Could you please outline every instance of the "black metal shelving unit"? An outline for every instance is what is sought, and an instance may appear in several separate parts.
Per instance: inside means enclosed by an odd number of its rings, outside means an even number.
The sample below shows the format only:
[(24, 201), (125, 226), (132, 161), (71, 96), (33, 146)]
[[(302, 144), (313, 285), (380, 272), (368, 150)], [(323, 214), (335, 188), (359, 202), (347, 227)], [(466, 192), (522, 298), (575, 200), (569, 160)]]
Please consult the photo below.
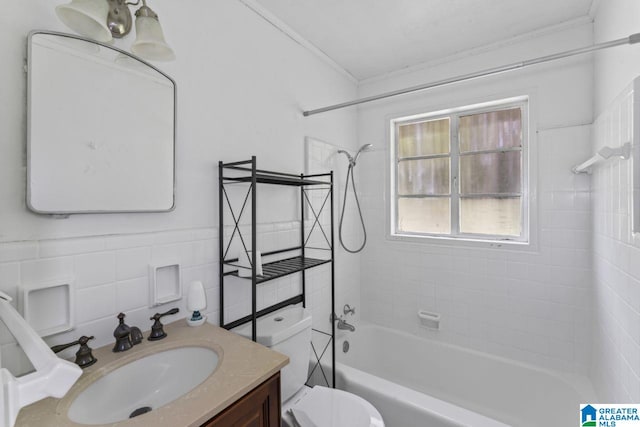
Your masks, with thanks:
[[(331, 264), (331, 313), (335, 312), (334, 213), (333, 186), (333, 172), (310, 175), (298, 175), (257, 169), (256, 157), (252, 156), (250, 160), (227, 163), (219, 162), (219, 247), (220, 325), (228, 330), (250, 322), (252, 323), (252, 339), (256, 341), (256, 331), (257, 319), (289, 305), (301, 304), (306, 308), (306, 270), (315, 267), (326, 264)], [(257, 193), (259, 184), (300, 187), (300, 245), (262, 253), (263, 259), (277, 257), (275, 261), (262, 263), (263, 275), (257, 275), (256, 266), (252, 257), (257, 252)], [(231, 276), (239, 276), (238, 258), (229, 258), (228, 253), (235, 236), (239, 239), (251, 265), (251, 276), (242, 279), (251, 280), (251, 314), (225, 323), (225, 278)], [(257, 286), (262, 283), (296, 273), (301, 273), (302, 292), (298, 295), (264, 308), (257, 310)], [(310, 371), (320, 368), (328, 386), (335, 387), (335, 323), (332, 322), (330, 339), (319, 356), (315, 348), (312, 349), (319, 363)], [(243, 185), (248, 187), (241, 206), (233, 206), (227, 190), (229, 185)], [(240, 223), (250, 200), (250, 224), (251, 242), (248, 246), (241, 230)], [(332, 353), (332, 385), (327, 379), (320, 361), (330, 345)], [(228, 242), (225, 242), (224, 230), (225, 206), (229, 209), (234, 228)], [(319, 230), (324, 237), (326, 247), (312, 247), (307, 244), (314, 230)], [(324, 191), (324, 198), (321, 206), (317, 211), (312, 204), (308, 194), (312, 190)], [(319, 218), (326, 208), (330, 210), (330, 230), (325, 230)], [(327, 252), (328, 258), (313, 258), (305, 255), (311, 250)], [(305, 209), (308, 213), (307, 218), (313, 220), (313, 224), (307, 231), (305, 227)], [(325, 331), (313, 330), (328, 336)]]

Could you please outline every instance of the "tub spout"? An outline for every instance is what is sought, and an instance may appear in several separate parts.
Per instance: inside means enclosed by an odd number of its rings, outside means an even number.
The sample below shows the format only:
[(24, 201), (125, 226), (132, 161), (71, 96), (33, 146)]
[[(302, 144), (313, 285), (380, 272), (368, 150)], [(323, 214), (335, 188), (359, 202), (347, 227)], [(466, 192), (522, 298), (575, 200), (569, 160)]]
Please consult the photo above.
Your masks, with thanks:
[(348, 330), (352, 332), (355, 332), (355, 327), (344, 320), (342, 319), (338, 319), (338, 321), (337, 328), (343, 330)]
[(344, 320), (342, 315), (338, 316), (334, 313), (333, 312), (330, 316), (330, 321), (337, 321), (337, 328), (341, 330), (347, 330), (353, 332), (355, 332), (355, 327)]

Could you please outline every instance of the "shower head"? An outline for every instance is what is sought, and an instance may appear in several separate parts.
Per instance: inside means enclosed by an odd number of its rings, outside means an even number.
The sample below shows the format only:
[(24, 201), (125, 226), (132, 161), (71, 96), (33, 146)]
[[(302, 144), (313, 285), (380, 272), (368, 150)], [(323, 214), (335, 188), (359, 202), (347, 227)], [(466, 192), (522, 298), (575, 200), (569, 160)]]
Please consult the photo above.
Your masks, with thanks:
[(371, 151), (373, 149), (373, 145), (371, 144), (363, 144), (356, 153), (353, 160), (353, 164), (355, 165), (355, 163), (357, 160), (357, 159), (361, 152), (367, 151)]
[(373, 145), (371, 144), (364, 144), (364, 145), (360, 147), (354, 156), (351, 156), (347, 151), (343, 150), (339, 150), (336, 152), (346, 155), (348, 159), (350, 166), (353, 167), (356, 165), (356, 161), (361, 152), (365, 151), (369, 151), (373, 149)]
[(371, 151), (373, 149), (373, 145), (369, 143), (370, 144), (365, 144), (360, 147), (358, 151), (358, 153), (362, 151)]

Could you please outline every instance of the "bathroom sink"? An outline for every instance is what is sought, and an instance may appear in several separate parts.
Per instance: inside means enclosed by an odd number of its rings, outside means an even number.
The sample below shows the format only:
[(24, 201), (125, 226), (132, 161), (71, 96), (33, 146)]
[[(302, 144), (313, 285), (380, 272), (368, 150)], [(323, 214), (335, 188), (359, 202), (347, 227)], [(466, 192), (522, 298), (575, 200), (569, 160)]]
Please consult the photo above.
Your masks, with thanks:
[(219, 361), (218, 354), (211, 349), (199, 347), (185, 347), (160, 352), (141, 358), (116, 369), (95, 381), (79, 394), (72, 403), (67, 414), (70, 420), (79, 424), (92, 425), (113, 423), (126, 420), (156, 409), (177, 399), (192, 390), (207, 379), (214, 371)]

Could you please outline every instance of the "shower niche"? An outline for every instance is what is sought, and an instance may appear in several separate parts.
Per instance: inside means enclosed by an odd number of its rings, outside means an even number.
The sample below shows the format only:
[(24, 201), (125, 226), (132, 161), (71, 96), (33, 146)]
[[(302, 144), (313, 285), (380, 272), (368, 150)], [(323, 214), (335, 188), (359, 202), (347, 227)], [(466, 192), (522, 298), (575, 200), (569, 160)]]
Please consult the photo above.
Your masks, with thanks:
[[(219, 162), (219, 239), (220, 327), (231, 329), (248, 323), (252, 324), (252, 340), (257, 340), (257, 319), (288, 306), (300, 304), (306, 308), (309, 301), (307, 270), (324, 265), (330, 265), (330, 305), (326, 314), (328, 320), (330, 312), (334, 312), (335, 297), (333, 172), (312, 174), (292, 174), (258, 169), (255, 155), (249, 160), (227, 163)], [(268, 189), (278, 193), (291, 189), (297, 194), (298, 223), (300, 227), (299, 236), (295, 244), (287, 243), (274, 250), (260, 252), (257, 217), (259, 210), (274, 210), (272, 206), (258, 206), (258, 193)], [(313, 335), (320, 338), (312, 340), (317, 361), (316, 367), (322, 372), (326, 387), (333, 387), (335, 383), (335, 373), (325, 374), (326, 364), (323, 358), (325, 354), (330, 355), (332, 368), (335, 363), (335, 322), (331, 322), (330, 330), (313, 329)], [(258, 293), (262, 284), (296, 274), (300, 276), (300, 292), (295, 295), (258, 308)], [(237, 303), (237, 292), (227, 292), (231, 286), (240, 286), (238, 280), (250, 282), (251, 306), (248, 314), (237, 316), (237, 311), (230, 313), (225, 304), (231, 300)], [(251, 274), (242, 274), (242, 269), (249, 270)], [(275, 196), (268, 201), (276, 205)], [(240, 256), (233, 248), (239, 248)], [(262, 260), (261, 273), (259, 264)]]

